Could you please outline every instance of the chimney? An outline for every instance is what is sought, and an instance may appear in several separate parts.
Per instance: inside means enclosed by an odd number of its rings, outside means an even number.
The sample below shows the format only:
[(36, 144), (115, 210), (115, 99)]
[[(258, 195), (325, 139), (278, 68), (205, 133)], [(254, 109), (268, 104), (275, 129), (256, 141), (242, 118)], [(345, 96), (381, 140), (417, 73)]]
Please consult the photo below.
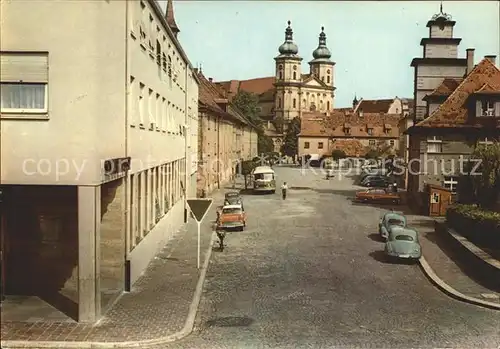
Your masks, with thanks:
[(213, 82), (213, 78), (209, 77), (208, 79), (211, 84)]
[(487, 55), (483, 57), (488, 60), (494, 65), (496, 65), (496, 55)]
[(471, 48), (470, 48), (466, 50), (467, 68), (466, 74), (468, 75), (473, 69), (474, 67), (474, 53), (475, 49)]

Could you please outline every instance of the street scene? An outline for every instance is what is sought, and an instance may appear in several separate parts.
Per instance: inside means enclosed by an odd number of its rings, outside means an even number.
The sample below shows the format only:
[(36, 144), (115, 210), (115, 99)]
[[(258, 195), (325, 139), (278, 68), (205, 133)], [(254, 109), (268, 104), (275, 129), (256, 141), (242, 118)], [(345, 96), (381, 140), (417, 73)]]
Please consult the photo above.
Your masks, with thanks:
[(118, 348), (192, 349), (207, 348), (500, 348), (500, 3), (487, 1), (462, 2), (301, 1), (279, 2), (139, 0), (111, 1), (0, 0), (0, 272), (1, 348), (63, 349)]

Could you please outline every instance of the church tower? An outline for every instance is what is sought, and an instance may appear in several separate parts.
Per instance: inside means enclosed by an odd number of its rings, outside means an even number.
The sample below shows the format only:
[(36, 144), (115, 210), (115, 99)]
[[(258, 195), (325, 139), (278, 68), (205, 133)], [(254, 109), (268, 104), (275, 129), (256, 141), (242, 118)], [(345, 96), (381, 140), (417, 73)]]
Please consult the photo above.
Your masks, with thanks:
[(413, 121), (416, 123), (428, 117), (427, 112), (427, 103), (424, 97), (433, 92), (433, 90), (439, 86), (445, 78), (454, 79), (460, 81), (463, 79), (467, 66), (467, 59), (463, 58), (458, 58), (458, 49), (461, 39), (453, 37), (453, 29), (456, 23), (449, 14), (444, 13), (442, 4), (441, 4), (439, 13), (434, 15), (428, 22), (429, 34), (429, 38), (422, 38), (420, 44), (423, 48), (423, 58), (413, 58), (411, 65), (415, 69), (414, 88), (414, 100)]
[(310, 68), (310, 74), (315, 76), (329, 86), (332, 87), (334, 86), (333, 75), (333, 66), (336, 64), (330, 60), (331, 56), (331, 52), (326, 45), (326, 35), (324, 32), (324, 27), (322, 27), (321, 32), (319, 36), (319, 44), (317, 48), (313, 51), (313, 60), (309, 62)]
[(275, 88), (276, 86), (275, 109), (275, 118), (281, 118), (285, 121), (290, 120), (300, 115), (299, 95), (302, 78), (301, 71), (301, 63), (302, 59), (298, 54), (298, 47), (293, 41), (293, 32), (290, 21), (288, 21), (288, 26), (285, 31), (285, 42), (279, 48), (279, 55), (275, 57), (276, 73)]

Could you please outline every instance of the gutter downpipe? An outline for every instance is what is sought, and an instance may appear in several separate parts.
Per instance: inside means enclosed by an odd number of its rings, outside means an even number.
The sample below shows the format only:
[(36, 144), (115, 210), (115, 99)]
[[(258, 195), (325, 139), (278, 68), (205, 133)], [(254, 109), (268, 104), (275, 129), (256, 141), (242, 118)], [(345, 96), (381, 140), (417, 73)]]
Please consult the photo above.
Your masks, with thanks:
[(190, 69), (189, 62), (186, 62), (185, 75), (185, 124), (184, 128), (185, 144), (185, 159), (184, 174), (185, 178), (184, 193), (184, 222), (187, 223), (188, 221), (188, 208), (187, 199), (190, 185), (189, 187), (188, 183), (189, 177), (188, 173), (191, 174), (191, 170), (192, 166), (190, 152), (189, 141), (192, 137), (190, 135), (192, 131), (190, 127), (189, 120), (189, 75), (188, 73)]
[[(130, 154), (129, 147), (129, 119), (130, 107), (129, 109), (130, 95), (131, 91), (129, 82), (130, 70), (130, 47), (129, 42), (131, 14), (129, 7), (129, 1), (126, 1), (126, 6), (125, 43), (125, 89), (126, 93), (125, 110), (125, 154), (126, 158)], [(130, 201), (130, 191), (132, 190), (131, 183), (132, 162), (131, 160), (130, 168), (127, 172), (126, 181), (126, 199), (125, 201), (127, 206), (125, 211), (127, 212), (126, 217), (126, 227), (125, 231), (127, 236), (125, 238), (126, 245), (125, 260), (129, 257), (129, 253), (131, 245), (129, 229), (131, 225), (130, 224), (131, 216), (129, 208), (132, 203)], [(127, 275), (124, 279), (127, 280)]]

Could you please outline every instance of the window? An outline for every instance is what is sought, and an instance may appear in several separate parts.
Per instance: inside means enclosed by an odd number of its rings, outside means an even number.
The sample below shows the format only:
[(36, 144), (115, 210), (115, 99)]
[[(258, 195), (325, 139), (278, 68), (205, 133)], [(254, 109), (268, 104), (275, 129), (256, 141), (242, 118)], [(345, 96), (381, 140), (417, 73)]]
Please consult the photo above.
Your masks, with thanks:
[(148, 100), (148, 114), (150, 125), (151, 126), (153, 125), (154, 119), (154, 107), (153, 94), (153, 90), (151, 89), (149, 89)]
[(140, 84), (140, 89), (138, 99), (139, 97), (139, 111), (140, 125), (142, 126), (144, 125), (145, 107), (145, 100), (144, 102), (145, 95), (144, 97), (145, 89), (145, 85), (141, 83)]
[(390, 140), (390, 146), (394, 146), (395, 145), (395, 141), (394, 140)]
[(323, 142), (319, 142), (318, 145), (318, 149), (323, 149)]
[(376, 143), (375, 140), (371, 139), (369, 141), (369, 145), (371, 146), (375, 146)]
[(0, 53), (1, 104), (1, 113), (27, 114), (46, 114), (48, 111), (48, 53), (7, 53)]
[(156, 41), (156, 59), (158, 67), (161, 67), (162, 62), (161, 61), (162, 57), (161, 46), (159, 41), (157, 39)]
[(458, 177), (452, 176), (445, 176), (444, 179), (443, 183), (443, 187), (450, 190), (452, 193), (456, 193), (456, 191), (458, 183)]
[(296, 100), (294, 97), (293, 102), (293, 108), (296, 108)]
[(482, 101), (481, 102), (481, 116), (486, 116), (491, 117), (495, 116), (494, 107), (494, 102), (490, 100), (484, 100)]
[(477, 141), (477, 144), (480, 145), (492, 145), (494, 143), (493, 140), (486, 137), (484, 138), (483, 138)]
[(327, 78), (327, 82), (329, 85), (330, 81), (330, 77), (328, 74)]
[(283, 79), (283, 73), (280, 69), (279, 74), (279, 79)]
[(281, 108), (282, 102), (281, 98), (278, 98), (278, 103), (277, 107), (280, 108)]
[(296, 72), (294, 70), (293, 75), (293, 79), (296, 80), (297, 78)]
[(305, 142), (304, 144), (304, 148), (307, 149), (311, 148), (310, 147), (310, 143), (309, 142)]
[(368, 128), (367, 131), (368, 135), (372, 135), (373, 133), (373, 129), (372, 128)]
[(427, 139), (427, 153), (441, 153), (442, 151), (442, 140), (435, 136), (432, 137)]
[(345, 135), (346, 134), (350, 134), (351, 132), (350, 127), (345, 127), (344, 130)]

